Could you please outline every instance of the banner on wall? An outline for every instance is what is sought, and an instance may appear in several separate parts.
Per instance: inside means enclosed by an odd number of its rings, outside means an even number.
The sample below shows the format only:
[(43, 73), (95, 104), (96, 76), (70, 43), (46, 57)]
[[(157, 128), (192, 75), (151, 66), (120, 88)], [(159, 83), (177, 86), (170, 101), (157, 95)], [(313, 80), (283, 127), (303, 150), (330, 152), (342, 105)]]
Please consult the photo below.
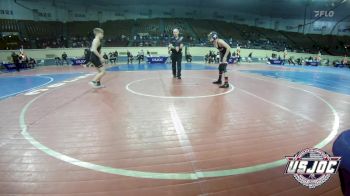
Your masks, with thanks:
[(151, 64), (161, 63), (162, 64), (166, 63), (166, 62), (168, 58), (169, 57), (164, 56), (160, 56), (158, 57), (147, 57), (147, 62)]
[(86, 64), (86, 59), (84, 58), (74, 58), (76, 59), (71, 59), (72, 63), (72, 65), (79, 65)]

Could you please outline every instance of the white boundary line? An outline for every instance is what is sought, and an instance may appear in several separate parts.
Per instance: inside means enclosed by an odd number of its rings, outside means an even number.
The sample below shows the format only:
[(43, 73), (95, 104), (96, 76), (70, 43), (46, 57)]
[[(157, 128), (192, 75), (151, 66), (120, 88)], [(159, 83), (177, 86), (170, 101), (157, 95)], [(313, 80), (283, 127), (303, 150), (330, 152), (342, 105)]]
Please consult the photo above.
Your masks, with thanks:
[[(168, 99), (188, 99), (205, 98), (219, 96), (227, 94), (231, 92), (236, 88), (230, 83), (230, 87), (228, 91), (221, 93), (209, 95), (195, 96), (160, 96), (148, 94), (146, 94), (138, 92), (135, 91), (130, 88), (131, 85), (137, 83), (137, 82), (141, 82), (147, 80), (158, 79), (160, 78), (145, 78), (147, 79), (142, 79), (133, 81), (127, 84), (125, 88), (126, 88), (126, 90), (134, 94), (142, 96), (155, 98)], [(209, 78), (199, 78), (202, 79), (208, 79), (209, 81)]]
[(340, 118), (338, 113), (334, 107), (327, 101), (320, 96), (315, 93), (311, 91), (296, 87), (288, 85), (281, 83), (275, 83), (274, 81), (252, 76), (243, 74), (239, 72), (241, 76), (263, 81), (276, 84), (279, 85), (286, 86), (286, 87), (306, 92), (317, 98), (326, 104), (331, 110), (333, 114), (334, 118), (332, 129), (328, 136), (320, 142), (313, 147), (318, 148), (322, 148), (328, 144), (329, 142), (333, 140), (338, 133), (338, 131), (340, 127)]
[(48, 78), (50, 79), (50, 81), (43, 84), (39, 85), (35, 87), (30, 88), (25, 90), (19, 91), (18, 92), (7, 95), (0, 97), (0, 99), (2, 99), (13, 96), (18, 94), (22, 94), (20, 93), (31, 91), (44, 86), (50, 83), (54, 80), (52, 77), (47, 76), (43, 76), (38, 75), (33, 77), (37, 77)]
[[(189, 152), (192, 158), (194, 158), (194, 155), (191, 142), (190, 141), (187, 134), (186, 133), (182, 123), (177, 113), (175, 106), (172, 103), (169, 107), (169, 109), (173, 124), (177, 134), (178, 139), (185, 154), (187, 153), (185, 152)], [(186, 147), (188, 148), (186, 151)]]

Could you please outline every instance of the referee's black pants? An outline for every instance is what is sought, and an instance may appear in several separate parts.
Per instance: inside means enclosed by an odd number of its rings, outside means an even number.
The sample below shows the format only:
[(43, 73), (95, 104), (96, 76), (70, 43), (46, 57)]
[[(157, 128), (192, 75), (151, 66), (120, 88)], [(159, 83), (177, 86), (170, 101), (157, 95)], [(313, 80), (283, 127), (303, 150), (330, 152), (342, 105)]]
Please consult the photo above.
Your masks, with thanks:
[(182, 54), (173, 54), (171, 55), (172, 65), (172, 70), (173, 76), (180, 77), (181, 77), (181, 68)]

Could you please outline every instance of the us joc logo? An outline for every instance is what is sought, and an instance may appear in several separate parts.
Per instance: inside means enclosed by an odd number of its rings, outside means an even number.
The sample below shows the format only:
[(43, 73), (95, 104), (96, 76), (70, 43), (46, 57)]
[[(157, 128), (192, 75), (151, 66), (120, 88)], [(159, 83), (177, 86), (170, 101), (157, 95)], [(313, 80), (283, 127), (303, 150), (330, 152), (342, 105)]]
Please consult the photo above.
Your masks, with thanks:
[(336, 174), (339, 166), (341, 157), (333, 157), (324, 151), (320, 149), (314, 148), (307, 148), (297, 153), (293, 156), (286, 156), (287, 162), (286, 168), (285, 170), (285, 174), (293, 175), (296, 180), (303, 185), (309, 188), (314, 188), (323, 184), (329, 179), (332, 174)]

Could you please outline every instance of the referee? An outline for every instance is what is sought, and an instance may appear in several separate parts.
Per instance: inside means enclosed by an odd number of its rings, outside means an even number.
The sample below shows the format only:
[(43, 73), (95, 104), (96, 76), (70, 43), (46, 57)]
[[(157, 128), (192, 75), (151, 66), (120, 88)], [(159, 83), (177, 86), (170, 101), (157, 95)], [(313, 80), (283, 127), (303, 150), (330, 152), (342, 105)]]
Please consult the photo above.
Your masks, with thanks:
[(182, 44), (183, 37), (179, 37), (179, 29), (175, 28), (174, 30), (173, 28), (173, 35), (174, 35), (171, 39), (168, 47), (171, 52), (172, 68), (173, 77), (176, 78), (181, 79), (181, 66), (182, 54), (183, 42)]

